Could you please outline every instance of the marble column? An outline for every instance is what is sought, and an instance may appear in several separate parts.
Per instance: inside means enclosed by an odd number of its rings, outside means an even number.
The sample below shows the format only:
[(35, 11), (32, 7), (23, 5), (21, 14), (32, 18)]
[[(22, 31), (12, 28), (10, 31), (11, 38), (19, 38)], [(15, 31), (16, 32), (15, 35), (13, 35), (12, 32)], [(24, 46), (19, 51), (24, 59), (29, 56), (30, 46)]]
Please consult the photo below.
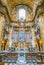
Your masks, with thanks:
[(35, 47), (36, 43), (35, 31), (34, 28), (31, 28), (31, 32), (32, 38), (32, 46)]
[(44, 17), (41, 16), (39, 19), (39, 20), (40, 32), (42, 40), (42, 46), (44, 51)]
[(8, 41), (9, 39), (9, 47), (11, 47), (12, 43), (12, 35), (13, 27), (10, 27), (9, 30)]
[(5, 23), (5, 19), (3, 15), (1, 15), (0, 18), (0, 50), (1, 48), (1, 44), (3, 36), (4, 28)]

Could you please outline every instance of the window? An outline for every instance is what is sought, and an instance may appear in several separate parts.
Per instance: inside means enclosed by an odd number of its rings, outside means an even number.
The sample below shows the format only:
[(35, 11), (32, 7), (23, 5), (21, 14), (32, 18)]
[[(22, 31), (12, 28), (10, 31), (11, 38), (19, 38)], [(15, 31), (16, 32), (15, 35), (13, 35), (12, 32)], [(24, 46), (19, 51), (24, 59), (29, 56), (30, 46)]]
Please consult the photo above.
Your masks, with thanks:
[(20, 9), (19, 10), (19, 19), (20, 21), (24, 21), (26, 18), (26, 10), (22, 8)]

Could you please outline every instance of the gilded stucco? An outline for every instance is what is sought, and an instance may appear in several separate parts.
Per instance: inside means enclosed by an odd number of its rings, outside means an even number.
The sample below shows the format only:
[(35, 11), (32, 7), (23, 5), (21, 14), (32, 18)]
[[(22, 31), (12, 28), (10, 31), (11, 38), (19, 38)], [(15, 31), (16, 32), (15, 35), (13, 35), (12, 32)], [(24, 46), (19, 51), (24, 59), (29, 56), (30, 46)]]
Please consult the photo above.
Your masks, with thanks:
[[(39, 9), (43, 8), (43, 5), (42, 4), (43, 2), (42, 2), (43, 0), (1, 0), (1, 2), (2, 3), (0, 8), (2, 9), (2, 11), (4, 11), (5, 12), (6, 11), (5, 15), (7, 18), (6, 13), (7, 13), (7, 15), (9, 15), (9, 19), (10, 19), (10, 21), (16, 21), (16, 13), (15, 13), (15, 10), (13, 14), (13, 11), (17, 5), (23, 4), (23, 5), (26, 5), (28, 8), (31, 9), (31, 13), (29, 13), (29, 15), (28, 15), (28, 21), (34, 21), (35, 18), (37, 14)], [(41, 11), (39, 13), (42, 12)], [(41, 7), (42, 6), (42, 7)], [(39, 7), (40, 7), (40, 8)], [(4, 10), (5, 10), (5, 11)], [(7, 11), (6, 10), (7, 10)]]

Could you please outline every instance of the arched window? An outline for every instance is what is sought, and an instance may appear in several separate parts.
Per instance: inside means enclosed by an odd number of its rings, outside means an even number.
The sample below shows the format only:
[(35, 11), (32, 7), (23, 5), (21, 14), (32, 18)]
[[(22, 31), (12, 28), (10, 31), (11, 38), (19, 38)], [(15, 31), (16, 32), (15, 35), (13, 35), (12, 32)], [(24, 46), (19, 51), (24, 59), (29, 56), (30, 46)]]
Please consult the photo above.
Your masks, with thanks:
[(22, 8), (20, 9), (19, 10), (19, 19), (20, 21), (24, 21), (26, 18), (26, 10)]

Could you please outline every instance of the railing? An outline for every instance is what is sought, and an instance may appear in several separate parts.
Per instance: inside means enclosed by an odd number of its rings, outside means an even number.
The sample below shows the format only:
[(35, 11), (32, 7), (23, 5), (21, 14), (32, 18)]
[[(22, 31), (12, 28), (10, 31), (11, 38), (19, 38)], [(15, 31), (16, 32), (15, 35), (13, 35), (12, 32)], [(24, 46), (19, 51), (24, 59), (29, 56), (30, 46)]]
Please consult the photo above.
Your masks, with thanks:
[[(44, 53), (40, 52), (36, 53), (25, 53), (25, 57), (28, 65), (29, 62), (29, 64), (33, 63), (34, 65), (38, 64), (36, 65), (43, 64), (44, 65)], [(0, 65), (4, 65), (6, 63), (9, 65), (11, 63), (16, 64), (16, 62), (18, 58), (18, 53), (14, 53), (10, 52), (11, 53), (0, 53), (0, 63), (3, 63), (1, 64)]]

